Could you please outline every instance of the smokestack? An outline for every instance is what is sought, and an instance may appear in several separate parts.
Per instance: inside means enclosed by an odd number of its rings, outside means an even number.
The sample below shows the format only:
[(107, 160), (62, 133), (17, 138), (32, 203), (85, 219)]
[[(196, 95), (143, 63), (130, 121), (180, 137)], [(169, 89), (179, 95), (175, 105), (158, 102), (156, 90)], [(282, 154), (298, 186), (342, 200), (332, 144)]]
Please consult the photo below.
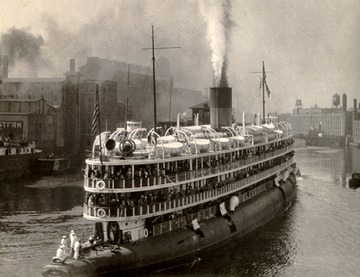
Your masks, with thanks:
[(75, 59), (70, 59), (70, 72), (75, 72)]
[(354, 113), (358, 112), (357, 111), (357, 99), (352, 100), (354, 101)]
[(219, 131), (222, 129), (220, 127), (231, 126), (232, 122), (232, 88), (228, 87), (211, 87), (210, 90), (210, 123), (212, 128)]
[(347, 111), (347, 95), (344, 93), (342, 96), (342, 111), (345, 112)]
[(4, 55), (3, 58), (3, 70), (2, 75), (3, 73), (3, 78), (8, 78), (8, 66), (9, 60), (7, 55)]

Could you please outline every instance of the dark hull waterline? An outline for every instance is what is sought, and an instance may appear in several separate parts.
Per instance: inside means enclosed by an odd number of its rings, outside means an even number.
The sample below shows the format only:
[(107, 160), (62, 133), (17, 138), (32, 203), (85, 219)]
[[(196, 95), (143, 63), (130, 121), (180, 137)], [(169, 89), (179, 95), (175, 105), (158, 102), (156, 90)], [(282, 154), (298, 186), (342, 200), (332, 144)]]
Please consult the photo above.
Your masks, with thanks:
[(31, 176), (31, 165), (35, 162), (39, 155), (34, 153), (32, 154), (22, 154), (3, 156), (0, 157), (0, 181), (9, 180), (14, 180), (20, 178), (24, 176)]
[(213, 247), (218, 247), (224, 242), (235, 236), (239, 238), (243, 237), (269, 222), (287, 210), (295, 200), (296, 196), (296, 177), (292, 173), (285, 182), (281, 182), (280, 187), (274, 187), (266, 191), (239, 205), (234, 212), (228, 212), (226, 216), (221, 216), (220, 213), (214, 217), (206, 220), (200, 221), (200, 231), (195, 232), (191, 227), (181, 228), (168, 232), (158, 236), (149, 237), (131, 244), (123, 244), (114, 250), (112, 245), (99, 247), (84, 258), (79, 260), (67, 259), (63, 264), (55, 263), (45, 266), (42, 272), (43, 276), (98, 276), (113, 273), (121, 273), (126, 274), (136, 272), (148, 272), (170, 268), (187, 263), (191, 263), (197, 260), (205, 252)]

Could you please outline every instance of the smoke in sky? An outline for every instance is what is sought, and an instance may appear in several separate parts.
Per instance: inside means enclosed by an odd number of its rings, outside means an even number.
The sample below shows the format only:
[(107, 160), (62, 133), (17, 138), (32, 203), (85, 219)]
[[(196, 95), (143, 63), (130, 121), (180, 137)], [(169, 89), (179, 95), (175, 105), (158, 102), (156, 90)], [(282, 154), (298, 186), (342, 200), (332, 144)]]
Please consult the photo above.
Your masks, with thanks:
[(7, 55), (10, 66), (14, 66), (18, 63), (24, 63), (30, 66), (35, 70), (42, 61), (42, 49), (41, 49), (44, 44), (44, 38), (40, 35), (37, 36), (23, 29), (18, 29), (13, 27), (5, 33), (1, 35), (0, 50), (1, 55), (0, 56)]
[[(202, 17), (198, 12), (198, 2), (188, 1), (185, 5), (183, 1), (144, 0), (120, 1), (115, 0), (97, 4), (89, 10), (76, 3), (72, 4), (74, 10), (81, 8), (78, 13), (69, 13), (69, 17), (63, 17), (64, 10), (44, 12), (37, 14), (36, 29), (30, 25), (23, 28), (17, 26), (2, 30), (2, 36), (7, 38), (7, 47), (2, 47), (1, 51), (3, 55), (6, 49), (14, 49), (9, 70), (9, 77), (61, 77), (68, 68), (70, 59), (76, 59), (76, 68), (86, 63), (87, 57), (97, 57), (149, 67), (151, 63), (151, 51), (145, 51), (141, 49), (151, 47), (151, 26), (154, 26), (156, 47), (176, 46), (181, 48), (169, 50), (157, 50), (155, 54), (157, 59), (164, 56), (171, 64), (170, 73), (174, 78), (174, 85), (194, 89), (203, 88), (204, 83), (208, 86), (212, 83), (211, 65), (208, 60), (207, 42), (204, 36), (206, 25)], [(21, 49), (25, 45), (32, 46), (32, 50)], [(40, 58), (37, 64), (30, 66), (31, 62), (35, 63), (36, 57)], [(10, 35), (14, 38), (17, 34), (17, 41), (8, 39)], [(157, 75), (161, 77), (162, 72), (158, 70)]]
[(228, 86), (227, 73), (226, 71), (228, 62), (227, 57), (229, 46), (230, 34), (232, 23), (230, 16), (231, 9), (231, 5), (230, 0), (210, 0), (212, 1), (204, 0), (199, 0), (199, 7), (200, 11), (204, 18), (207, 24), (207, 38), (209, 42), (212, 53), (211, 59), (214, 76), (215, 86)]

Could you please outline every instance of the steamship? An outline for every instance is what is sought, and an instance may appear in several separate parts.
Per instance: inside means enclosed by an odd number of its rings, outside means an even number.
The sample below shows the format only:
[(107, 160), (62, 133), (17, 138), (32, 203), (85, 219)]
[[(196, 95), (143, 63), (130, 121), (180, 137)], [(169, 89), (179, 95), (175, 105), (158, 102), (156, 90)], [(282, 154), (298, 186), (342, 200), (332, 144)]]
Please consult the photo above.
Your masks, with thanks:
[(211, 88), (211, 126), (171, 127), (161, 137), (154, 128), (148, 132), (133, 122), (128, 124), (127, 132), (123, 129), (97, 136), (93, 146), (93, 157), (86, 160), (86, 168), (84, 178), (84, 188), (86, 192), (83, 214), (85, 218), (94, 222), (94, 234), (87, 246), (83, 246), (77, 259), (69, 258), (60, 263), (55, 262), (44, 267), (42, 272), (43, 276), (87, 276), (119, 272), (130, 272), (136, 270), (154, 270), (167, 268), (200, 260), (203, 251), (235, 236), (242, 237), (259, 227), (267, 223), (282, 213), (293, 203), (296, 196), (296, 181), (292, 132), (290, 124), (285, 122), (252, 126), (241, 126), (231, 127), (231, 88), (225, 87)]
[[(88, 242), (82, 243), (82, 247), (74, 248), (74, 257), (65, 257), (63, 251), (64, 247), (58, 249), (59, 253), (42, 271), (43, 276), (91, 276), (140, 272), (149, 272), (171, 268), (181, 265), (193, 265), (203, 258), (204, 252), (217, 247), (234, 236), (243, 237), (281, 214), (291, 206), (297, 195), (292, 129), (288, 122), (266, 123), (250, 126), (240, 125), (232, 125), (232, 88), (224, 86), (210, 88), (210, 125), (199, 125), (197, 117), (193, 126), (182, 127), (179, 123), (163, 132), (157, 129), (155, 112), (154, 128), (148, 131), (138, 122), (128, 122), (127, 126), (112, 132), (103, 132), (96, 137), (92, 150), (92, 157), (87, 159), (84, 177), (85, 200), (83, 206), (83, 217), (94, 222), (94, 230)], [(153, 74), (155, 96), (155, 74)]]

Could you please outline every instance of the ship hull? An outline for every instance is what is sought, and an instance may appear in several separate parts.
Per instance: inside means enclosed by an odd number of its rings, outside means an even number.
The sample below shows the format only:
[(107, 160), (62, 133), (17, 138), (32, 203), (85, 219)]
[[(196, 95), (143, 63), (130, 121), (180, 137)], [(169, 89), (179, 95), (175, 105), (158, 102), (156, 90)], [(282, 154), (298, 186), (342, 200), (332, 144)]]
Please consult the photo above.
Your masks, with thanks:
[(39, 155), (40, 154), (34, 153), (30, 154), (21, 154), (4, 156), (0, 156), (0, 181), (13, 180), (18, 179), (22, 177), (31, 175), (31, 167), (34, 162), (38, 159)]
[(306, 143), (306, 146), (311, 146), (328, 147), (335, 148), (344, 147), (345, 145), (345, 137), (333, 136), (325, 136), (321, 137), (313, 136), (309, 136), (305, 138)]
[(55, 263), (45, 266), (42, 272), (43, 276), (96, 276), (113, 273), (121, 273), (126, 274), (138, 271), (156, 271), (194, 262), (213, 247), (221, 247), (221, 243), (225, 242), (235, 236), (240, 239), (258, 228), (268, 223), (288, 209), (294, 202), (296, 198), (296, 178), (294, 174), (290, 174), (289, 178), (285, 181), (281, 181), (280, 186), (271, 188), (247, 201), (242, 203), (236, 208), (234, 212), (229, 212), (224, 216), (218, 215), (212, 218), (200, 221), (200, 230), (194, 231), (191, 227), (187, 228), (181, 228), (165, 233), (161, 235), (147, 238), (132, 244), (120, 245), (120, 248), (115, 250), (105, 247), (97, 249), (96, 253), (92, 256), (79, 260), (68, 259), (62, 264)]

